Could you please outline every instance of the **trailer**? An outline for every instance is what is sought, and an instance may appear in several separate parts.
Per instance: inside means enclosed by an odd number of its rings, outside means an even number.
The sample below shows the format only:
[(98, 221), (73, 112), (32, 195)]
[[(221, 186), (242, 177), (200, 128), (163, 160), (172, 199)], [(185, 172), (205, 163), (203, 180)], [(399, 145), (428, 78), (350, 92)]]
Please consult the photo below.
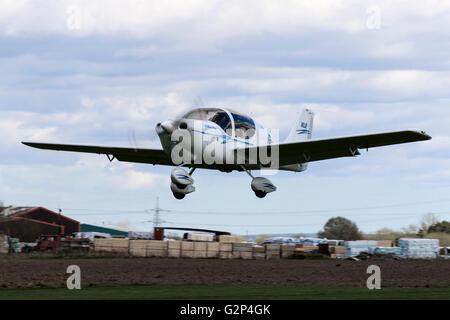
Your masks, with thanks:
[(90, 249), (90, 239), (86, 238), (76, 238), (70, 237), (64, 238), (60, 235), (41, 235), (39, 239), (36, 247), (34, 247), (34, 251), (44, 252), (53, 251), (77, 251), (88, 252)]

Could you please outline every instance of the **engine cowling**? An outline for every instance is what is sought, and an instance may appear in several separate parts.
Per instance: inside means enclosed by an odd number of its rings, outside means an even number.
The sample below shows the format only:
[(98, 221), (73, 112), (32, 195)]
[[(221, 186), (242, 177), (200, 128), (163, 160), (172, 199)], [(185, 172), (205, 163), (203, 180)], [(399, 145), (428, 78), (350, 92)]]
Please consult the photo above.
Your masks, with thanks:
[(266, 194), (273, 192), (277, 189), (269, 179), (261, 177), (257, 177), (252, 180), (251, 187), (252, 189), (255, 193), (257, 197), (262, 198), (266, 196)]

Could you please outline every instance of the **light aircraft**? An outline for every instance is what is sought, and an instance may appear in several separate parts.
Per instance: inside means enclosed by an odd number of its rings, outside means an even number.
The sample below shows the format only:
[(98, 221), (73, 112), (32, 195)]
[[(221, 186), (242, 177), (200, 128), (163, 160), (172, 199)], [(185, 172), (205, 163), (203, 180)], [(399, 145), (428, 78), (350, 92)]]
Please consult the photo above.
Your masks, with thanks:
[[(158, 123), (155, 129), (160, 139), (162, 149), (132, 148), (23, 142), (27, 146), (42, 149), (100, 154), (106, 155), (111, 162), (115, 159), (120, 161), (158, 165), (176, 166), (171, 173), (171, 190), (177, 199), (182, 199), (188, 194), (195, 191), (192, 175), (196, 168), (219, 170), (224, 172), (245, 171), (252, 178), (251, 187), (257, 197), (262, 198), (277, 189), (273, 183), (265, 177), (253, 177), (251, 170), (272, 169), (299, 172), (306, 170), (309, 162), (345, 157), (354, 157), (360, 154), (359, 149), (366, 149), (383, 146), (427, 140), (432, 138), (424, 132), (411, 130), (312, 140), (312, 135), (314, 114), (309, 108), (302, 111), (284, 142), (279, 143), (276, 138), (277, 129), (269, 131), (249, 116), (233, 110), (224, 108), (196, 108), (175, 119)], [(183, 168), (190, 168), (189, 172)]]

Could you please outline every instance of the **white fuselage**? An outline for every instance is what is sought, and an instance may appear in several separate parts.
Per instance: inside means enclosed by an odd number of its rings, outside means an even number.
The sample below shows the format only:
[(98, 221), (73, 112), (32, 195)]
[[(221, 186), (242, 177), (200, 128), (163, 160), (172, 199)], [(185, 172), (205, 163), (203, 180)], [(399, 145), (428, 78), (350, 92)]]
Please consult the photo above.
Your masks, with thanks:
[[(240, 157), (235, 152), (236, 149), (243, 149), (247, 147), (269, 145), (273, 143), (272, 134), (261, 125), (251, 118), (247, 116), (226, 109), (214, 108), (209, 110), (213, 110), (211, 119), (196, 119), (188, 115), (175, 120), (170, 120), (157, 125), (156, 130), (160, 138), (162, 146), (166, 153), (171, 155), (177, 151), (175, 148), (184, 144), (184, 150), (190, 150), (190, 162), (195, 165), (205, 164), (212, 165), (212, 164), (221, 165), (226, 164), (231, 165), (236, 162), (235, 156)], [(242, 157), (246, 157), (243, 153)]]

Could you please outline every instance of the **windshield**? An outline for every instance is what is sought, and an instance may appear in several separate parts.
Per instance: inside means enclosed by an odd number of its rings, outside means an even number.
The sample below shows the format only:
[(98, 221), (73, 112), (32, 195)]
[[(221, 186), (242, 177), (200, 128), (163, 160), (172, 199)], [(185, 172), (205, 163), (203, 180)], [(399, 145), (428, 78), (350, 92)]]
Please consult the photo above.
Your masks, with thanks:
[[(232, 132), (232, 121), (228, 113), (222, 109), (214, 108), (198, 108), (200, 109), (195, 109), (187, 113), (183, 118), (198, 120), (211, 121), (215, 123), (223, 129), (227, 134), (231, 136)], [(230, 111), (234, 121), (235, 129), (235, 136), (239, 138), (245, 139), (249, 139), (254, 136), (256, 130), (254, 121), (249, 117), (245, 115), (235, 111)]]
[(244, 139), (248, 139), (254, 136), (255, 132), (255, 124), (253, 120), (249, 117), (245, 115), (237, 113), (238, 112), (231, 112), (235, 125), (235, 136)]
[(202, 120), (211, 121), (215, 123), (221, 127), (227, 134), (231, 135), (232, 123), (230, 118), (227, 112), (223, 111), (222, 109), (212, 108), (205, 108), (201, 109), (196, 109), (188, 113), (183, 117), (185, 118), (197, 120)]

